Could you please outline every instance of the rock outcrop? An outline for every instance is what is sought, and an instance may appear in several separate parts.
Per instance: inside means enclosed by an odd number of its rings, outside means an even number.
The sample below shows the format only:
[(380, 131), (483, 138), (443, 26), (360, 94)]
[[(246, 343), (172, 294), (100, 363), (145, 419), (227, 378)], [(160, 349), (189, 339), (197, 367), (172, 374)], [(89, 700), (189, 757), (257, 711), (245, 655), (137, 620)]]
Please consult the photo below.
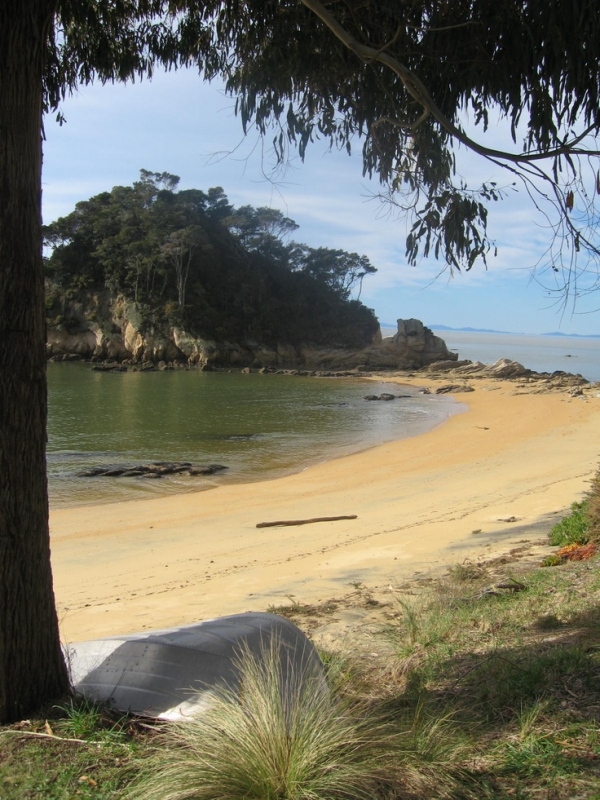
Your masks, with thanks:
[(159, 324), (145, 317), (138, 305), (120, 296), (113, 298), (106, 292), (90, 296), (87, 302), (70, 303), (67, 318), (47, 321), (47, 358), (61, 358), (74, 355), (91, 360), (135, 363), (161, 362), (210, 368), (255, 368), (316, 370), (381, 369), (417, 369), (434, 362), (447, 361), (453, 364), (458, 357), (448, 350), (443, 340), (436, 336), (418, 320), (398, 320), (398, 330), (394, 336), (382, 340), (380, 332), (368, 346), (359, 350), (333, 345), (329, 347), (311, 343), (309, 331), (305, 342), (293, 344), (286, 342), (271, 344), (255, 341), (231, 342), (196, 336), (181, 328), (164, 323)]
[[(422, 375), (434, 381), (446, 381), (453, 379), (462, 383), (445, 383), (432, 390), (437, 394), (456, 393), (474, 391), (474, 387), (463, 381), (494, 380), (513, 380), (516, 392), (536, 393), (567, 392), (573, 397), (585, 397), (584, 390), (592, 391), (590, 382), (579, 374), (573, 374), (562, 371), (546, 372), (537, 372), (526, 368), (518, 362), (503, 357), (491, 365), (477, 361), (435, 362), (422, 370)], [(423, 391), (432, 392), (428, 388)]]

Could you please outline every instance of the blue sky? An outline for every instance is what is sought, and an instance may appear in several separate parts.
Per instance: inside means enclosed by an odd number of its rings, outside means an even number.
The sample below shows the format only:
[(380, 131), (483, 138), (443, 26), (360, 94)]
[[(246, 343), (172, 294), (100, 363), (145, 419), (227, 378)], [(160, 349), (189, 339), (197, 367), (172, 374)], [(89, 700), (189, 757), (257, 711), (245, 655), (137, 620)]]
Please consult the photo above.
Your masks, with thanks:
[[(268, 144), (251, 134), (244, 140), (240, 122), (233, 114), (233, 99), (225, 97), (217, 85), (204, 83), (194, 71), (156, 74), (152, 81), (126, 85), (93, 86), (66, 100), (62, 108), (68, 123), (60, 127), (52, 117), (46, 118), (43, 181), (43, 211), (45, 223), (70, 212), (77, 202), (119, 184), (128, 185), (138, 178), (140, 168), (180, 175), (180, 187), (205, 189), (221, 184), (233, 204), (277, 207), (301, 225), (294, 238), (313, 246), (337, 247), (367, 255), (379, 272), (364, 283), (361, 299), (376, 312), (381, 322), (393, 322), (398, 318), (416, 317), (426, 323), (537, 333), (557, 330), (582, 334), (600, 334), (600, 293), (593, 294), (564, 309), (559, 297), (532, 276), (532, 268), (547, 247), (548, 237), (525, 194), (512, 192), (507, 199), (491, 208), (489, 228), (498, 245), (498, 257), (490, 259), (488, 270), (477, 264), (470, 273), (450, 278), (440, 262), (423, 262), (416, 268), (409, 267), (404, 256), (405, 224), (374, 198), (380, 186), (363, 178), (359, 141), (351, 158), (344, 152), (329, 152), (323, 143), (314, 144), (303, 163), (293, 156), (284, 174), (272, 175), (273, 163)], [(505, 184), (507, 178), (492, 174), (490, 166), (469, 154), (459, 155), (460, 168), (471, 184), (492, 179)], [(502, 144), (502, 127), (493, 130), (485, 141)]]

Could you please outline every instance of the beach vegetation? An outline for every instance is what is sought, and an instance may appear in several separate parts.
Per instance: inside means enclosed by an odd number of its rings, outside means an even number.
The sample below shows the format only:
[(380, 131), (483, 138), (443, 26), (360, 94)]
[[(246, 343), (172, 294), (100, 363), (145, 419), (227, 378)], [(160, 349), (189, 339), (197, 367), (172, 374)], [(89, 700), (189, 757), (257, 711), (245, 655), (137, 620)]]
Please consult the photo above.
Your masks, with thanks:
[(587, 503), (586, 516), (588, 523), (588, 537), (590, 542), (600, 545), (600, 470), (598, 470), (592, 479), (590, 488), (587, 498)]
[[(322, 653), (326, 677), (310, 672), (284, 683), (276, 651), (268, 650), (257, 659), (241, 654), (242, 691), (219, 690), (207, 715), (188, 724), (153, 724), (115, 716), (103, 708), (69, 701), (30, 721), (0, 728), (0, 797), (10, 800), (39, 796), (50, 798), (204, 798), (300, 798), (308, 800), (385, 800), (480, 800), (597, 799), (600, 780), (599, 684), (600, 575), (597, 559), (566, 563), (557, 571), (519, 563), (517, 556), (478, 564), (479, 576), (465, 581), (454, 570), (404, 591), (397, 589), (397, 606), (381, 606), (381, 627), (371, 628), (369, 648), (377, 647), (378, 658), (368, 657), (354, 646)], [(280, 611), (314, 632), (314, 616), (334, 616), (339, 604), (301, 613), (301, 602), (282, 606)], [(510, 584), (526, 587), (517, 591), (501, 588)]]
[(377, 720), (362, 704), (328, 688), (319, 669), (305, 667), (300, 675), (283, 666), (280, 647), (275, 642), (264, 646), (259, 654), (244, 653), (238, 661), (241, 681), (239, 693), (225, 687), (219, 688), (207, 712), (193, 720), (168, 726), (141, 767), (141, 777), (127, 797), (131, 800), (181, 800), (192, 797), (202, 800), (331, 800), (344, 797), (368, 800), (382, 796), (381, 788), (392, 776), (397, 749), (391, 726), (383, 720)]
[(122, 743), (127, 741), (127, 729), (128, 721), (126, 716), (119, 716), (109, 712), (101, 704), (95, 703), (81, 696), (71, 696), (65, 702), (57, 704), (52, 710), (54, 721), (52, 727), (54, 733), (61, 737), (108, 743)]
[(550, 544), (563, 548), (573, 545), (600, 545), (600, 469), (591, 480), (590, 487), (582, 501), (572, 503), (569, 514), (552, 527), (549, 536)]
[(549, 541), (551, 545), (558, 546), (563, 546), (573, 544), (586, 544), (589, 540), (588, 501), (585, 500), (580, 502), (574, 502), (571, 507), (570, 513), (559, 522), (554, 525), (549, 534)]
[(20, 800), (37, 797), (47, 800), (65, 800), (73, 798), (104, 800), (120, 797), (123, 790), (135, 774), (133, 763), (140, 739), (140, 729), (134, 720), (111, 712), (105, 708), (77, 698), (68, 698), (62, 703), (45, 709), (41, 715), (21, 722), (15, 726), (0, 728), (0, 796), (5, 800)]

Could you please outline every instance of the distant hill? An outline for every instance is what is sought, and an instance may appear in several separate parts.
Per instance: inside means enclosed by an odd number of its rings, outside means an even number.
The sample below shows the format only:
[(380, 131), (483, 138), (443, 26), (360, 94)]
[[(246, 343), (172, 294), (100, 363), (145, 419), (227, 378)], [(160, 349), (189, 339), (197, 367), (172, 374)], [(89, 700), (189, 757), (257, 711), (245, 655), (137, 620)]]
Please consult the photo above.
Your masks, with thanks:
[[(453, 328), (449, 326), (439, 324), (430, 324), (426, 326), (432, 330), (441, 331), (464, 332), (473, 332), (507, 334), (513, 334), (513, 332), (505, 331), (500, 331), (489, 329), (481, 329), (470, 327)], [(380, 328), (391, 328), (396, 329), (397, 325), (393, 323), (380, 322)]]
[(584, 335), (572, 333), (554, 332), (549, 332), (540, 334), (542, 336), (564, 337), (575, 338), (587, 338), (600, 339), (600, 334), (597, 335), (591, 334)]
[(428, 326), (431, 330), (438, 331), (465, 332), (487, 333), (511, 335), (536, 335), (548, 337), (581, 338), (587, 338), (600, 339), (600, 334), (596, 335), (592, 334), (586, 334), (566, 333), (557, 331), (555, 332), (548, 332), (540, 334), (524, 334), (520, 332), (502, 331), (491, 329), (484, 329), (469, 327), (465, 327), (455, 328), (440, 324), (429, 324)]
[(469, 327), (465, 327), (455, 328), (439, 324), (431, 324), (427, 326), (433, 330), (444, 331), (467, 332), (487, 333), (521, 335), (517, 333), (508, 331), (502, 331), (491, 329), (484, 329)]

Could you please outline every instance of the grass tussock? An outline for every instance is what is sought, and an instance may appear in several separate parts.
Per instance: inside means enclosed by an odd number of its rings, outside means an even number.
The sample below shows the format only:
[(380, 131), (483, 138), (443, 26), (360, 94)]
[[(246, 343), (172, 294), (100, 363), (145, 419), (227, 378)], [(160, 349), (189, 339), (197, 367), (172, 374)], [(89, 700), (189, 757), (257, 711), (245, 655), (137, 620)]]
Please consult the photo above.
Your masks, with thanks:
[(588, 541), (600, 545), (600, 469), (592, 480), (590, 489), (587, 500)]
[(587, 513), (589, 504), (587, 500), (576, 502), (571, 505), (571, 511), (569, 515), (563, 519), (552, 528), (549, 537), (549, 543), (554, 546), (561, 547), (574, 544), (587, 544), (589, 541), (589, 526)]
[(282, 648), (275, 642), (265, 646), (258, 656), (246, 651), (240, 657), (238, 666), (241, 678), (239, 693), (227, 687), (219, 688), (207, 712), (195, 720), (168, 726), (152, 754), (143, 764), (139, 782), (127, 796), (131, 800), (238, 800), (327, 800), (337, 798), (374, 798), (382, 795), (382, 785), (389, 782), (397, 749), (393, 730), (389, 724), (368, 714), (362, 704), (351, 701), (340, 692), (331, 692), (320, 669), (306, 667), (301, 674), (295, 673), (292, 665), (282, 663)]
[(327, 681), (320, 670), (295, 674), (281, 664), (281, 649), (272, 643), (256, 656), (245, 651), (240, 658), (241, 691), (237, 693), (226, 687), (219, 689), (208, 712), (194, 721), (169, 725), (141, 765), (139, 779), (126, 796), (128, 800), (350, 800), (389, 800), (393, 798), (473, 796), (467, 791), (456, 794), (465, 777), (458, 765), (464, 748), (461, 736), (449, 733), (453, 722), (444, 715), (431, 716), (423, 706), (393, 714), (383, 704), (370, 702), (358, 687), (359, 673), (343, 659), (330, 656), (327, 660)]

